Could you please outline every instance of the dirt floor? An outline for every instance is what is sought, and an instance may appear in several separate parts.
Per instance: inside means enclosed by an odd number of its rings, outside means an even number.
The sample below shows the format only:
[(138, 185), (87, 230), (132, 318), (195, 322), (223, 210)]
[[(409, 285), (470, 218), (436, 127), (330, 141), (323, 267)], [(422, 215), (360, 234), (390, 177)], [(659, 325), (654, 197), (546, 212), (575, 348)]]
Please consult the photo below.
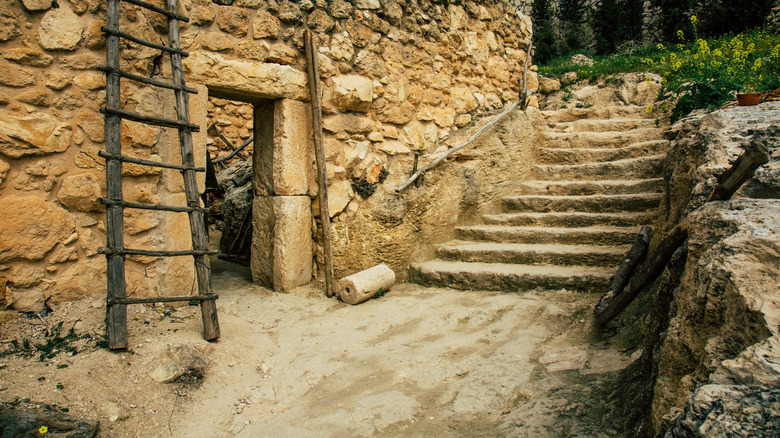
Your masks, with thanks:
[[(130, 306), (128, 310), (130, 350), (114, 353), (100, 347), (105, 310), (103, 296), (55, 306), (43, 319), (24, 315), (0, 325), (2, 350), (17, 352), (0, 357), (0, 402), (25, 408), (51, 404), (79, 417), (101, 421), (98, 436), (112, 437), (419, 436), (458, 437), (495, 436), (618, 436), (601, 421), (610, 406), (606, 388), (617, 372), (640, 354), (614, 344), (590, 327), (590, 310), (598, 297), (562, 291), (515, 294), (424, 288), (413, 284), (398, 284), (384, 296), (353, 307), (308, 288), (281, 295), (249, 283), (248, 271), (217, 260), (213, 266), (222, 336), (216, 343), (202, 341), (199, 307)], [(187, 375), (172, 383), (156, 383), (150, 376), (155, 358), (172, 343), (191, 344), (210, 359), (204, 375)], [(65, 339), (51, 349), (53, 357), (40, 361), (41, 352), (34, 347), (54, 338), (59, 321), (61, 340), (72, 327), (80, 339)]]

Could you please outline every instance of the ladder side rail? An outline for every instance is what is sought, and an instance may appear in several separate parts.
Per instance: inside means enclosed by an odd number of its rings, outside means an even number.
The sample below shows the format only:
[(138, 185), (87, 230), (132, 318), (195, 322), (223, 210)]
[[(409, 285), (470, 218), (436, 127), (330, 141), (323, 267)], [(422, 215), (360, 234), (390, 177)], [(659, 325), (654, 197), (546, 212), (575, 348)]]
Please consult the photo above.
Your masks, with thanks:
[(179, 14), (159, 7), (141, 0), (122, 0), (122, 1), (136, 5), (158, 13), (164, 15), (169, 18), (174, 18), (180, 21), (189, 22), (189, 18), (185, 16)]
[[(107, 289), (106, 330), (109, 349), (127, 349), (127, 316), (125, 304), (112, 304), (112, 300), (120, 300), (126, 298), (125, 265), (125, 255), (119, 251), (107, 255)], [(120, 251), (124, 249), (123, 232), (123, 207), (120, 203), (106, 207), (106, 239), (108, 248)], [(106, 194), (109, 199), (121, 201), (123, 197), (122, 188), (122, 162), (117, 160), (106, 160)], [(105, 117), (106, 151), (113, 155), (121, 155), (121, 118), (114, 114), (106, 112)], [(120, 87), (120, 75), (108, 72), (106, 80), (106, 108), (119, 110), (121, 106)], [(119, 70), (119, 36), (108, 34), (106, 46), (107, 66)], [(111, 28), (119, 28), (119, 0), (107, 0), (107, 26)]]
[[(185, 86), (181, 55), (178, 20), (168, 17), (168, 33), (169, 43), (176, 51), (170, 53), (173, 83), (181, 86)], [(220, 336), (220, 332), (215, 300), (201, 301), (201, 308), (204, 336), (205, 340), (214, 340)], [(203, 211), (195, 210), (188, 213), (190, 224), (193, 247), (196, 251), (207, 250), (208, 240)], [(210, 261), (207, 255), (196, 255), (194, 259), (199, 295), (213, 295)], [(196, 173), (190, 169), (183, 172), (186, 201), (188, 206), (195, 207), (201, 206), (197, 186)], [(183, 166), (195, 166), (194, 151), (191, 132), (184, 130), (179, 130), (179, 139)], [(189, 94), (180, 90), (174, 90), (176, 101), (176, 111), (180, 122), (189, 124)], [(166, 9), (172, 12), (176, 11), (176, 0), (166, 0)]]

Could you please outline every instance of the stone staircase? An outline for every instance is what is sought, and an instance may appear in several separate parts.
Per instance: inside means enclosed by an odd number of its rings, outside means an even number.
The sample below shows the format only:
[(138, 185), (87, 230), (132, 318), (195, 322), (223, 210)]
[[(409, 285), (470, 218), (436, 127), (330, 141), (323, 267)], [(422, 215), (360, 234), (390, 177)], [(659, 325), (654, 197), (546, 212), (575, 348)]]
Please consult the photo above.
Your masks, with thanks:
[(669, 141), (663, 140), (663, 130), (656, 127), (655, 120), (643, 117), (641, 106), (611, 106), (595, 109), (574, 108), (543, 112), (549, 127), (544, 143), (537, 152), (533, 180), (522, 183), (518, 192), (502, 200), (502, 213), (483, 215), (483, 224), (456, 227), (456, 239), (436, 247), (436, 259), (410, 265), (411, 280), (426, 285), (463, 289), (515, 291), (537, 289), (566, 289), (585, 292), (605, 290), (642, 225), (653, 223), (663, 188), (662, 169)]

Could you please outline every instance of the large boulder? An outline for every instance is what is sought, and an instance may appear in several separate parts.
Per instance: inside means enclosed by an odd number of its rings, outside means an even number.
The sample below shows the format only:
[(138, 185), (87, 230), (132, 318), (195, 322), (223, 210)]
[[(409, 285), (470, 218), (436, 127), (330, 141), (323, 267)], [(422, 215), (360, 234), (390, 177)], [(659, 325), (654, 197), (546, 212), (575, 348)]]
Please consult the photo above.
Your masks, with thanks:
[(33, 261), (42, 259), (58, 243), (65, 240), (73, 234), (75, 229), (74, 219), (68, 212), (55, 204), (36, 197), (28, 196), (7, 196), (0, 199), (0, 231), (0, 263), (16, 259), (21, 259)]

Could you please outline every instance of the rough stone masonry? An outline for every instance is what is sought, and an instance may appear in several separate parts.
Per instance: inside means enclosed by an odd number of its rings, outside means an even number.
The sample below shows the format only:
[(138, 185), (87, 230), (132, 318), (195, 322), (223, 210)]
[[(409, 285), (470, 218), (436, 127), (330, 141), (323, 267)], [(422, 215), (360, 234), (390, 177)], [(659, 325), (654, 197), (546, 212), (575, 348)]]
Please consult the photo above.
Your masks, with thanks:
[[(466, 127), (481, 113), (516, 99), (531, 33), (530, 19), (502, 1), (489, 0), (445, 7), (429, 1), (238, 0), (227, 6), (204, 0), (182, 0), (177, 9), (192, 20), (182, 24), (181, 45), (191, 54), (185, 61), (187, 83), (200, 91), (191, 98), (190, 118), (203, 129), (194, 136), (198, 161), (205, 161), (208, 117), (225, 98), (253, 104), (255, 124), (241, 133), (259, 132), (257, 112), (264, 107), (273, 122), (262, 127), (270, 132), (272, 148), (266, 155), (255, 153), (256, 172), (265, 156), (265, 175), (272, 181), (271, 190), (257, 190), (256, 208), (273, 215), (272, 265), (255, 267), (270, 275), (269, 284), (280, 291), (310, 282), (317, 274), (321, 253), (308, 105), (308, 85), (302, 39), (304, 29), (312, 28), (319, 46), (319, 68), (323, 84), (324, 126), (330, 186), (329, 208), (335, 225), (348, 219), (359, 227), (376, 222), (385, 228), (384, 212), (407, 201), (385, 189), (382, 202), (369, 202), (353, 192), (352, 182), (363, 179), (375, 185), (382, 170), (391, 172), (387, 181), (400, 181), (410, 169), (413, 152), (434, 153), (459, 127)], [(106, 142), (101, 109), (105, 100), (105, 76), (95, 68), (105, 62), (105, 2), (98, 0), (1, 0), (0, 9), (0, 288), (8, 306), (20, 310), (40, 310), (46, 300), (65, 301), (105, 289), (105, 260), (96, 253), (105, 241), (104, 209), (96, 200), (105, 192), (104, 160), (97, 155)], [(127, 261), (128, 294), (138, 297), (190, 292), (193, 269), (191, 260), (132, 256)], [(125, 214), (125, 245), (143, 249), (182, 249), (191, 246), (186, 216), (128, 209)], [(124, 164), (124, 196), (128, 201), (184, 205), (181, 178), (177, 172)], [(123, 154), (171, 163), (179, 160), (176, 132), (123, 121), (122, 132)], [(123, 79), (122, 104), (125, 110), (173, 117), (173, 93)], [(162, 16), (130, 4), (122, 4), (121, 30), (152, 42), (166, 41), (166, 23)], [(149, 76), (160, 51), (122, 42), (121, 66), (129, 72)], [(341, 258), (336, 265), (337, 275), (366, 268), (357, 258)], [(416, 240), (416, 236), (394, 234), (389, 227), (387, 236), (396, 244)], [(410, 245), (392, 267), (398, 271), (411, 256)], [(167, 58), (163, 60), (162, 77), (171, 76)], [(337, 246), (354, 241), (355, 236), (336, 240)], [(536, 88), (536, 77), (532, 70), (528, 88)], [(250, 116), (242, 109), (244, 126)]]

